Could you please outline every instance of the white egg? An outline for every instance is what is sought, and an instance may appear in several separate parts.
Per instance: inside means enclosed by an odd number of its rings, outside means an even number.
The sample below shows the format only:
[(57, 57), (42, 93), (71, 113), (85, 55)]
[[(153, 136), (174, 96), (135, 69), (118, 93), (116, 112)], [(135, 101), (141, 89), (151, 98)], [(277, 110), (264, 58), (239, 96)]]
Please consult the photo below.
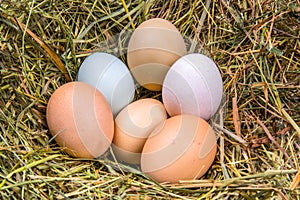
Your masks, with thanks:
[(134, 81), (130, 72), (126, 65), (118, 58), (110, 54), (99, 52), (91, 54), (87, 57), (81, 65), (77, 77), (78, 81), (85, 82), (93, 86), (99, 90), (104, 96), (111, 107), (114, 116), (116, 116), (120, 110), (130, 103), (133, 100), (135, 92)]
[(223, 92), (223, 84), (221, 75), (217, 66), (211, 59), (204, 55), (196, 53), (186, 55), (177, 60), (171, 67), (166, 76), (163, 83), (162, 96), (164, 104), (169, 115), (173, 116), (181, 114), (188, 114), (195, 115), (204, 119), (207, 120), (214, 115), (220, 105)]

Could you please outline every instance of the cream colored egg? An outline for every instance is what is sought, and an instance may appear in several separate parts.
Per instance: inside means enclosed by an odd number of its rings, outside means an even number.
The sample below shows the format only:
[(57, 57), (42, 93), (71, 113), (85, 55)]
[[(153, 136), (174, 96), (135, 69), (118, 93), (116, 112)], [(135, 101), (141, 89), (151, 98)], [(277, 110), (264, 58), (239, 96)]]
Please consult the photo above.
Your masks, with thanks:
[(167, 116), (165, 109), (161, 102), (157, 100), (148, 98), (136, 101), (130, 104), (121, 111), (117, 116), (115, 120), (115, 132), (113, 142), (113, 149), (116, 156), (119, 160), (124, 161), (128, 163), (135, 164), (140, 164), (140, 155), (142, 151), (144, 144), (146, 140), (150, 134), (156, 127), (159, 124), (166, 120)]

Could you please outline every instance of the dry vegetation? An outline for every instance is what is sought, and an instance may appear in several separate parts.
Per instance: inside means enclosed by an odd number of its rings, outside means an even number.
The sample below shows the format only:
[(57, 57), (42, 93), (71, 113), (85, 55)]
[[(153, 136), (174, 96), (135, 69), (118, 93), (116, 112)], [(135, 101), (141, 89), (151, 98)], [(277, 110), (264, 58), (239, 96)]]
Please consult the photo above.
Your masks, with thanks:
[[(152, 0), (145, 1), (136, 0), (128, 1), (126, 6), (119, 1), (66, 0), (62, 1), (50, 0), (4, 0), (0, 7), (0, 199), (95, 199), (99, 198), (126, 199), (157, 199), (192, 199), (196, 198), (221, 199), (300, 199), (299, 180), (300, 148), (300, 0), (214, 0), (197, 0), (193, 1), (181, 0), (160, 1)], [(225, 91), (225, 106), (221, 113), (225, 117), (214, 124), (218, 135), (218, 153), (211, 169), (201, 180), (184, 182), (175, 185), (155, 183), (139, 172), (131, 169), (118, 171), (113, 164), (100, 160), (83, 160), (71, 158), (60, 150), (49, 134), (45, 120), (45, 110), (49, 97), (61, 85), (69, 80), (74, 80), (81, 62), (91, 51), (103, 51), (116, 52), (125, 50), (113, 38), (120, 33), (137, 26), (143, 21), (153, 17), (160, 17), (172, 21), (183, 35), (192, 40), (191, 51), (202, 52), (214, 58), (222, 73)], [(139, 95), (159, 98), (160, 94), (140, 90)]]

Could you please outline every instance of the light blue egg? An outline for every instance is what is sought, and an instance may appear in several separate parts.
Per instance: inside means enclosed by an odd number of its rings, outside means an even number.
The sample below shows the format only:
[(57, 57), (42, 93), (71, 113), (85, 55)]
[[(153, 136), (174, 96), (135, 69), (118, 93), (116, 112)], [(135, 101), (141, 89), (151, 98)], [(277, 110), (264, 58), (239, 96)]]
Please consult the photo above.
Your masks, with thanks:
[(111, 107), (112, 111), (115, 116), (127, 105), (133, 100), (135, 93), (134, 81), (130, 72), (126, 65), (118, 58), (116, 56), (106, 53), (101, 52), (97, 52), (90, 55), (84, 60), (80, 67), (77, 77), (78, 81), (85, 82), (93, 86), (99, 90), (104, 96)]

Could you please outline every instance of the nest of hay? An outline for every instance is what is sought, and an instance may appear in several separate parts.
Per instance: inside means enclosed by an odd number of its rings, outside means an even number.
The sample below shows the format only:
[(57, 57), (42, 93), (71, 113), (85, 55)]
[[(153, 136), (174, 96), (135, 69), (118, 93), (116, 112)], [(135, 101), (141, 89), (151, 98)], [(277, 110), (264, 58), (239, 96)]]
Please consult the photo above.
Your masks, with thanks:
[[(255, 1), (244, 0), (233, 2), (224, 0), (166, 1), (149, 0), (145, 1), (55, 1), (49, 0), (13, 1), (0, 1), (0, 199), (98, 199), (193, 199), (197, 198), (222, 199), (299, 199), (300, 159), (300, 6), (299, 0)], [(86, 56), (95, 51), (121, 51), (116, 40), (110, 40), (123, 31), (132, 29), (144, 21), (154, 17), (160, 17), (171, 21), (185, 37), (192, 39), (197, 45), (193, 46), (195, 52), (203, 52), (215, 60), (221, 72), (224, 83), (226, 109), (222, 109), (222, 123), (218, 123), (218, 153), (212, 166), (206, 175), (199, 180), (191, 181), (183, 181), (177, 184), (158, 184), (144, 176), (141, 172), (132, 170), (119, 171), (103, 160), (87, 160), (71, 158), (59, 148), (49, 133), (45, 118), (45, 111), (49, 97), (60, 86), (69, 81), (75, 80), (80, 64)], [(160, 94), (141, 89), (137, 92), (140, 97), (160, 98)], [(126, 56), (120, 56), (126, 62)]]

